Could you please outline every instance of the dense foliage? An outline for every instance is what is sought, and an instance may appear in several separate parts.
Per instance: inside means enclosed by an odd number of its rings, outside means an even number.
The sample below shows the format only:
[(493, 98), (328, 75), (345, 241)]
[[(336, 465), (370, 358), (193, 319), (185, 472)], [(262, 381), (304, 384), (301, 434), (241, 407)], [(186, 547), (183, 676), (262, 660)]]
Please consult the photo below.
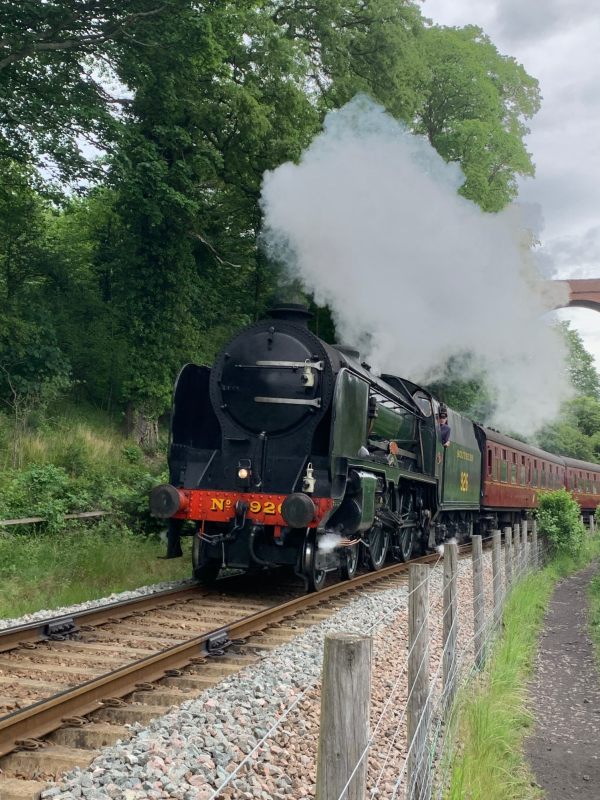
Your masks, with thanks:
[(588, 461), (600, 461), (600, 392), (599, 377), (594, 365), (593, 358), (585, 349), (578, 333), (570, 328), (566, 322), (562, 326), (569, 352), (569, 373), (576, 397), (564, 404), (560, 418), (554, 422), (546, 426), (539, 432), (537, 442), (545, 449), (558, 454), (566, 455)]
[(263, 172), (299, 155), (320, 126), (324, 114), (362, 91), (370, 94), (397, 117), (425, 135), (445, 158), (460, 163), (467, 179), (461, 191), (487, 210), (497, 210), (515, 197), (517, 176), (533, 174), (533, 166), (524, 144), (527, 120), (539, 109), (538, 84), (512, 59), (501, 55), (479, 28), (449, 29), (428, 24), (414, 0), (327, 0), (318, 6), (298, 0), (248, 0), (194, 4), (186, 0), (140, 0), (122, 5), (109, 0), (57, 0), (43, 4), (31, 1), (4, 3), (0, 16), (0, 400), (19, 431), (64, 390), (111, 411), (124, 412), (140, 443), (156, 444), (156, 419), (167, 408), (174, 376), (184, 360), (208, 361), (234, 328), (259, 316), (277, 286), (277, 272), (256, 246), (262, 218), (258, 200)]
[(564, 489), (540, 494), (539, 501), (538, 518), (540, 531), (546, 536), (553, 550), (558, 553), (576, 556), (580, 551), (583, 545), (586, 532), (581, 519), (581, 509), (571, 493)]
[(162, 527), (159, 521), (150, 517), (147, 498), (151, 487), (165, 479), (163, 458), (151, 459), (136, 445), (122, 435), (104, 414), (80, 407), (76, 411), (63, 407), (51, 407), (51, 414), (38, 418), (34, 431), (31, 423), (20, 439), (18, 467), (11, 467), (9, 446), (13, 433), (10, 421), (0, 416), (0, 455), (7, 455), (0, 462), (0, 520), (17, 518), (40, 517), (48, 521), (44, 531), (55, 532), (64, 530), (69, 526), (64, 515), (75, 512), (97, 510), (110, 512), (107, 518), (114, 525), (127, 526), (131, 531), (158, 532)]

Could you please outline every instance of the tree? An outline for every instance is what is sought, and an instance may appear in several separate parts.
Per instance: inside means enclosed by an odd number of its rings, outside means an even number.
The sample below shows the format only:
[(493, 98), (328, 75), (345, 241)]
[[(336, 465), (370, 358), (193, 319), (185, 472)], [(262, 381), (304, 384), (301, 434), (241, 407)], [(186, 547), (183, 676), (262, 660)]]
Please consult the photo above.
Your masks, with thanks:
[(594, 461), (595, 459), (593, 447), (588, 437), (573, 424), (563, 419), (545, 426), (540, 430), (537, 436), (537, 442), (542, 449), (558, 455), (562, 455), (587, 461)]
[[(162, 19), (179, 11), (187, 3), (183, 0), (129, 0), (125, 3), (114, 0), (52, 0), (43, 3), (38, 0), (4, 0), (0, 8), (0, 158), (10, 158), (22, 164), (45, 165), (47, 156), (58, 166), (63, 176), (79, 177), (89, 164), (79, 145), (82, 138), (103, 149), (110, 149), (118, 128), (118, 110), (131, 103), (128, 93), (113, 95), (109, 88), (118, 76), (120, 60), (125, 52), (155, 48)], [(143, 22), (145, 40), (138, 37)]]
[(173, 380), (182, 362), (211, 357), (221, 340), (237, 325), (249, 322), (260, 307), (261, 261), (255, 246), (260, 224), (259, 193), (263, 173), (287, 158), (297, 157), (318, 126), (318, 116), (303, 88), (303, 72), (290, 42), (268, 16), (257, 13), (256, 2), (213, 4), (200, 14), (193, 8), (165, 22), (162, 34), (166, 46), (149, 54), (144, 62), (138, 55), (123, 64), (123, 77), (135, 92), (118, 156), (113, 159), (110, 179), (118, 196), (114, 207), (123, 230), (114, 275), (114, 295), (126, 335), (131, 367), (124, 386), (136, 437), (151, 446), (156, 437), (156, 420), (169, 404)]
[(569, 352), (567, 368), (577, 396), (563, 405), (559, 419), (543, 428), (538, 435), (538, 442), (543, 448), (555, 453), (589, 461), (600, 461), (600, 407), (599, 376), (595, 369), (593, 357), (586, 350), (578, 333), (570, 328), (568, 323), (562, 322), (559, 326), (565, 338)]
[(47, 207), (30, 185), (31, 177), (22, 167), (6, 160), (3, 165), (4, 178), (0, 187), (0, 406), (9, 411), (14, 421), (13, 464), (17, 465), (20, 455), (20, 442), (29, 414), (42, 408), (69, 384), (69, 364), (58, 344), (50, 310), (45, 298), (52, 255), (47, 236)]
[(540, 109), (539, 84), (512, 58), (501, 55), (488, 37), (478, 27), (446, 28), (434, 26), (426, 29), (421, 38), (423, 54), (428, 70), (428, 76), (422, 87), (423, 100), (418, 110), (416, 130), (425, 134), (436, 149), (446, 160), (460, 162), (466, 179), (461, 191), (464, 196), (475, 201), (486, 211), (498, 211), (517, 196), (517, 175), (534, 175), (533, 163), (523, 140), (528, 131), (525, 122)]
[(53, 309), (53, 323), (60, 346), (71, 366), (77, 395), (111, 412), (122, 409), (124, 401), (124, 386), (130, 361), (126, 332), (127, 321), (120, 316), (114, 296), (114, 276), (118, 269), (118, 254), (125, 232), (114, 209), (116, 197), (108, 188), (93, 190), (86, 198), (71, 198), (60, 211), (49, 216), (47, 237), (53, 253), (52, 278), (47, 288), (46, 297)]
[(461, 355), (449, 358), (445, 366), (445, 373), (442, 379), (430, 384), (428, 388), (434, 396), (446, 403), (455, 410), (465, 414), (476, 420), (483, 422), (490, 418), (494, 406), (492, 396), (486, 382), (485, 372), (482, 367), (475, 364), (471, 354), (466, 353)]
[[(257, 247), (262, 221), (259, 199), (263, 172), (299, 155), (319, 128), (324, 113), (365, 90), (397, 116), (427, 135), (445, 158), (460, 161), (467, 177), (463, 191), (489, 209), (509, 200), (516, 173), (528, 171), (530, 163), (522, 145), (524, 121), (536, 109), (537, 86), (516, 63), (499, 55), (488, 39), (475, 29), (456, 30), (427, 27), (413, 0), (325, 0), (317, 5), (305, 0), (209, 0), (201, 5), (185, 0), (136, 0), (122, 5), (112, 0), (66, 0), (60, 3), (10, 2), (0, 12), (0, 97), (6, 101), (0, 120), (0, 150), (25, 163), (40, 163), (47, 154), (68, 177), (81, 177), (90, 165), (78, 145), (84, 136), (106, 150), (103, 192), (96, 189), (87, 202), (70, 199), (61, 215), (47, 213), (46, 247), (55, 257), (46, 261), (45, 285), (55, 302), (54, 328), (61, 350), (92, 397), (129, 405), (138, 437), (151, 444), (156, 434), (156, 417), (168, 406), (173, 378), (184, 360), (209, 360), (234, 328), (259, 316), (277, 284), (276, 268)], [(476, 384), (456, 390), (473, 406), (478, 390)], [(443, 107), (444, 91), (452, 101)]]
[(419, 40), (424, 28), (424, 22), (417, 4), (409, 0), (328, 0), (318, 4), (300, 1), (273, 0), (270, 5), (273, 20), (298, 51), (304, 54), (306, 61), (306, 74), (310, 90), (314, 94), (321, 109), (338, 108), (360, 92), (366, 92), (380, 102), (396, 117), (411, 122), (420, 101), (420, 83), (425, 77), (423, 60), (419, 48)]
[(571, 328), (568, 322), (561, 322), (558, 327), (562, 332), (569, 351), (568, 370), (571, 382), (577, 393), (582, 396), (600, 399), (600, 381), (595, 366), (593, 356), (586, 350), (579, 334)]

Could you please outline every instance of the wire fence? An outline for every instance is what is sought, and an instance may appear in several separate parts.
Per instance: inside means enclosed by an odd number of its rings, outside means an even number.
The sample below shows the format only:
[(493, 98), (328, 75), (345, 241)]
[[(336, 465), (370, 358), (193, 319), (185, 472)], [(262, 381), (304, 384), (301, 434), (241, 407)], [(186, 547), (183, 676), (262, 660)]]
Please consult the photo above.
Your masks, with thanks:
[[(387, 592), (385, 608), (377, 609), (361, 636), (372, 641), (372, 655), (368, 673), (358, 677), (352, 673), (351, 659), (327, 670), (327, 641), (322, 676), (313, 674), (249, 749), (212, 790), (206, 800), (245, 797), (244, 780), (238, 789), (238, 779), (289, 766), (290, 752), (286, 744), (301, 741), (303, 781), (313, 786), (309, 792), (298, 792), (298, 798), (315, 796), (317, 800), (428, 800), (443, 797), (449, 782), (455, 736), (456, 697), (482, 668), (501, 629), (503, 607), (511, 591), (528, 573), (543, 566), (548, 555), (544, 539), (538, 539), (535, 523), (523, 523), (493, 533), (491, 549), (482, 549), (481, 537), (474, 536), (472, 556), (458, 559), (457, 544), (446, 544), (435, 565), (410, 565), (410, 584)], [(327, 688), (326, 673), (335, 675), (336, 684), (366, 685), (371, 701), (365, 718), (360, 702), (346, 699), (344, 708), (328, 707), (344, 695)], [(324, 734), (324, 716), (337, 720)], [(321, 715), (314, 712), (320, 701)]]
[[(339, 789), (325, 792), (318, 773), (332, 768), (330, 764), (317, 765), (317, 800), (353, 800), (357, 798), (388, 798), (392, 800), (429, 800), (443, 797), (448, 785), (454, 740), (455, 697), (482, 668), (501, 630), (503, 608), (511, 590), (531, 572), (544, 565), (547, 555), (545, 541), (538, 537), (535, 522), (524, 523), (492, 533), (492, 550), (483, 551), (481, 537), (474, 535), (472, 557), (458, 560), (456, 548), (447, 568), (445, 563), (455, 545), (445, 545), (443, 581), (436, 567), (410, 566), (411, 570), (419, 570), (408, 595), (408, 638), (405, 655), (384, 704), (372, 718), (368, 739), (352, 769), (340, 778)], [(422, 614), (410, 612), (413, 604), (421, 604)], [(339, 751), (343, 735), (333, 744)], [(369, 769), (360, 771), (360, 765), (366, 761)], [(327, 762), (336, 757), (329, 752)], [(349, 727), (358, 725), (355, 719)], [(356, 783), (361, 777), (363, 786)]]

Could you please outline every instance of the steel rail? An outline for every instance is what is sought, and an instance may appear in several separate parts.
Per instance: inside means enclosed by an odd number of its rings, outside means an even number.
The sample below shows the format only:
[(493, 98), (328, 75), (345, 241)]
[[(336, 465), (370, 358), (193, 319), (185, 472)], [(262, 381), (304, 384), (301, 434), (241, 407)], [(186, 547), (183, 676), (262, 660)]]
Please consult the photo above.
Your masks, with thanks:
[(68, 614), (45, 618), (29, 623), (0, 630), (0, 653), (27, 643), (49, 640), (68, 633), (73, 626), (95, 626), (122, 619), (134, 614), (162, 606), (172, 605), (211, 594), (207, 590), (197, 585), (180, 588), (174, 588), (136, 597), (104, 604), (93, 608), (85, 609)]
[(440, 559), (437, 553), (416, 559), (411, 562), (391, 565), (376, 572), (365, 573), (348, 581), (335, 583), (315, 593), (307, 594), (254, 613), (235, 622), (201, 634), (183, 642), (104, 674), (0, 718), (0, 757), (20, 747), (19, 742), (44, 736), (62, 726), (68, 717), (81, 716), (103, 707), (103, 702), (110, 698), (120, 698), (136, 690), (139, 685), (155, 681), (167, 676), (168, 671), (189, 665), (193, 659), (205, 655), (209, 641), (222, 638), (233, 640), (248, 636), (299, 612), (321, 604), (333, 598), (350, 593), (359, 588), (407, 571), (410, 563), (431, 563)]

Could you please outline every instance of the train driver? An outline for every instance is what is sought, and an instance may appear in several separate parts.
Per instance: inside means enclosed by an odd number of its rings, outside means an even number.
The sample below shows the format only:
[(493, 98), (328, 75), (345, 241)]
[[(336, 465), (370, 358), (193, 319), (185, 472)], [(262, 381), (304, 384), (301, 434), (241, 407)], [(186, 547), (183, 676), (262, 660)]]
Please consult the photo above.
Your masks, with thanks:
[(441, 405), (439, 412), (439, 425), (440, 429), (441, 443), (443, 447), (449, 447), (450, 443), (451, 429), (448, 423), (447, 411), (445, 407)]

